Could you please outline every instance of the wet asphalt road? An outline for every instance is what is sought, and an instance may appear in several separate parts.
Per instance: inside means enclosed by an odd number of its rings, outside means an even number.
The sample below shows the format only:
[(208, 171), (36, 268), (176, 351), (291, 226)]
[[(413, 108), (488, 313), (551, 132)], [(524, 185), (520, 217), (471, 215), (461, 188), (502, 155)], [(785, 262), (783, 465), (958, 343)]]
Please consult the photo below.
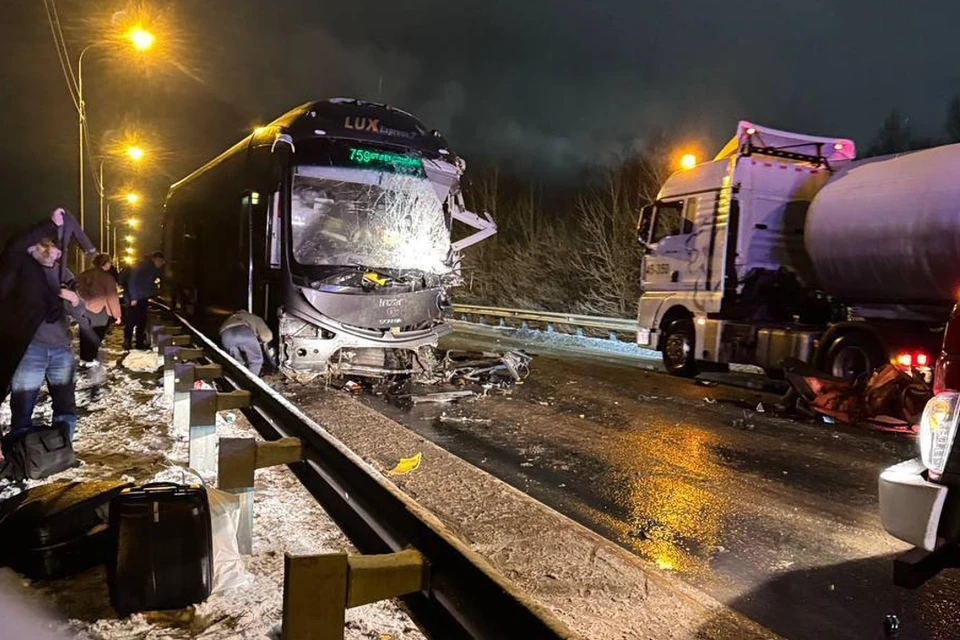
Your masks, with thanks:
[[(899, 615), (902, 638), (960, 638), (960, 590), (956, 576), (944, 574), (914, 592), (895, 588), (891, 580), (891, 559), (907, 547), (883, 533), (877, 511), (877, 476), (882, 467), (912, 456), (916, 445), (910, 436), (785, 419), (753, 410), (759, 402), (770, 406), (777, 396), (741, 386), (704, 386), (638, 368), (637, 363), (555, 354), (537, 356), (528, 379), (508, 394), (450, 405), (420, 405), (402, 409), (370, 395), (364, 399), (418, 433), (697, 587), (782, 636), (793, 639), (884, 638), (884, 616)], [(445, 346), (499, 348), (515, 346), (488, 338), (457, 336)]]

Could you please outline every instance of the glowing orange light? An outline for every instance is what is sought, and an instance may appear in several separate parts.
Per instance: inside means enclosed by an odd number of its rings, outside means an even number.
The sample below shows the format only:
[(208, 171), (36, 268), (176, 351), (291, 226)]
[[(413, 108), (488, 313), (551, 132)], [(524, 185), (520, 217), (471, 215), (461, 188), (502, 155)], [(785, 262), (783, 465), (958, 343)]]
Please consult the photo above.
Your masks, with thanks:
[(155, 36), (150, 32), (140, 27), (135, 27), (129, 31), (128, 36), (134, 47), (140, 51), (147, 51), (152, 47), (155, 41)]
[(904, 353), (897, 355), (896, 360), (897, 364), (907, 367), (911, 367), (913, 364), (913, 358), (911, 354), (907, 353)]
[(695, 155), (691, 153), (687, 153), (682, 156), (680, 160), (680, 164), (681, 168), (687, 170), (691, 169), (695, 167), (697, 163), (697, 159)]

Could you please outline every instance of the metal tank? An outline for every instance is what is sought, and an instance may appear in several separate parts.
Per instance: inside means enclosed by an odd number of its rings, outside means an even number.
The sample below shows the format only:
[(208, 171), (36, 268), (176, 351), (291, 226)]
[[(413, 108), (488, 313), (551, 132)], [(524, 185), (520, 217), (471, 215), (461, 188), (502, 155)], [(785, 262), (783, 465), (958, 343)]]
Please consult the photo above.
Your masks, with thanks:
[(805, 243), (823, 290), (847, 302), (917, 304), (953, 301), (960, 290), (960, 143), (914, 152), (854, 161), (839, 169), (815, 197), (809, 209), (805, 229)]

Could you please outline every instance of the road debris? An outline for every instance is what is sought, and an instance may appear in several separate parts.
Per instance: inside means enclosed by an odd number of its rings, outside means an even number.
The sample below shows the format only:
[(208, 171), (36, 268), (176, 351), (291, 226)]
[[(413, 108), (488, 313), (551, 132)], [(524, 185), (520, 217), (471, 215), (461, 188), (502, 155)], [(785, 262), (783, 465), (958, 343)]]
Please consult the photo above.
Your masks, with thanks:
[(790, 358), (784, 361), (785, 377), (792, 387), (784, 400), (784, 404), (802, 411), (807, 410), (820, 414), (827, 423), (834, 421), (849, 423), (866, 422), (889, 428), (898, 424), (903, 428), (916, 423), (930, 395), (927, 385), (916, 372), (909, 372), (889, 363), (876, 370), (868, 377), (861, 377), (853, 382), (829, 376), (798, 360)]
[(415, 455), (407, 458), (401, 458), (396, 466), (388, 472), (392, 475), (404, 475), (413, 471), (419, 467), (422, 460), (422, 453), (418, 451)]
[(697, 379), (693, 382), (698, 386), (709, 387), (713, 387), (718, 385), (718, 383), (713, 381), (700, 379)]
[(529, 366), (533, 356), (519, 350), (510, 351), (500, 354), (496, 353), (449, 350), (439, 364), (439, 369), (446, 383), (465, 384), (471, 382), (484, 382), (496, 384), (518, 383), (527, 377), (530, 371)]
[(413, 404), (432, 403), (449, 403), (463, 398), (472, 397), (476, 397), (477, 393), (473, 391), (465, 390), (458, 391), (440, 392), (415, 395), (411, 395), (410, 399)]
[(743, 417), (734, 419), (732, 425), (736, 428), (748, 430), (754, 430), (755, 426), (752, 422), (749, 421), (748, 416), (746, 411), (743, 411)]
[(450, 416), (443, 412), (438, 419), (441, 424), (456, 425), (492, 425), (492, 419), (482, 418), (474, 418), (466, 417)]

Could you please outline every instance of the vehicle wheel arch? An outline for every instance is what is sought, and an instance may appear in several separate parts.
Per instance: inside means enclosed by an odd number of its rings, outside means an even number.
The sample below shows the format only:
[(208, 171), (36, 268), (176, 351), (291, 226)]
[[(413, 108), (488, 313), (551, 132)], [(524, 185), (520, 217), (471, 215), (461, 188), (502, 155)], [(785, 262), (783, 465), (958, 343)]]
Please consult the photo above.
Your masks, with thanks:
[(657, 350), (662, 351), (665, 329), (678, 320), (688, 320), (693, 321), (694, 316), (692, 312), (684, 306), (680, 304), (675, 304), (664, 313), (658, 325), (659, 335), (658, 337)]

